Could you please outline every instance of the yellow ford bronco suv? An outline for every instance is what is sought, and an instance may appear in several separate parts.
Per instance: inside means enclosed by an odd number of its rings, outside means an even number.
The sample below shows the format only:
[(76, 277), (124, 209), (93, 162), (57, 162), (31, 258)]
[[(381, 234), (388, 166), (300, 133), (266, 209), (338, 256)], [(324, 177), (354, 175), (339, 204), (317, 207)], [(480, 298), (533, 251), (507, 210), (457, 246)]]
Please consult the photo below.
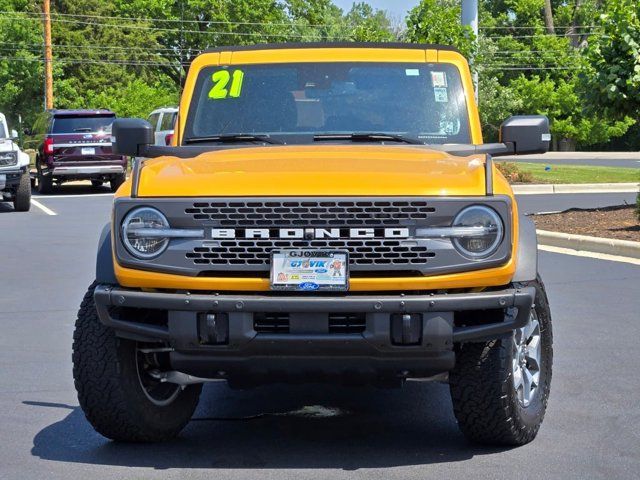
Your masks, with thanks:
[(117, 119), (112, 126), (114, 149), (120, 154), (136, 157), (131, 177), (116, 193), (111, 222), (105, 227), (98, 248), (96, 277), (81, 305), (75, 329), (73, 351), (74, 377), (81, 407), (98, 433), (118, 441), (158, 441), (176, 436), (191, 419), (204, 382), (225, 381), (233, 389), (278, 382), (333, 382), (399, 386), (408, 381), (448, 381), (458, 426), (471, 441), (519, 446), (534, 439), (544, 416), (551, 380), (552, 358), (551, 318), (545, 291), (537, 271), (536, 233), (532, 221), (520, 215), (511, 187), (492, 163), (492, 156), (545, 152), (550, 142), (548, 119), (540, 116), (511, 117), (502, 125), (500, 143), (484, 144), (467, 61), (453, 48), (433, 44), (290, 44), (214, 49), (199, 55), (189, 68), (172, 145), (155, 147), (153, 128), (143, 119)]

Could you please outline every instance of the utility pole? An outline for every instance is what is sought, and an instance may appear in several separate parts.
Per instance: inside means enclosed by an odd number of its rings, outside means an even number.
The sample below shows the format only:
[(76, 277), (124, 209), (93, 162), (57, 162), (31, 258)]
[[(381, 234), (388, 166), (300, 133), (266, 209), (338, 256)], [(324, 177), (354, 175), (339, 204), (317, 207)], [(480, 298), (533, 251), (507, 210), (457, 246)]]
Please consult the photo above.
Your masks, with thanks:
[(45, 109), (53, 109), (53, 88), (52, 65), (52, 55), (51, 32), (50, 0), (44, 0), (44, 5), (43, 9), (44, 17), (44, 53), (45, 75)]
[[(470, 26), (475, 36), (476, 46), (478, 42), (478, 0), (462, 0), (461, 22), (463, 26)], [(478, 74), (477, 71), (473, 74), (474, 87), (476, 99), (476, 103), (478, 100)]]

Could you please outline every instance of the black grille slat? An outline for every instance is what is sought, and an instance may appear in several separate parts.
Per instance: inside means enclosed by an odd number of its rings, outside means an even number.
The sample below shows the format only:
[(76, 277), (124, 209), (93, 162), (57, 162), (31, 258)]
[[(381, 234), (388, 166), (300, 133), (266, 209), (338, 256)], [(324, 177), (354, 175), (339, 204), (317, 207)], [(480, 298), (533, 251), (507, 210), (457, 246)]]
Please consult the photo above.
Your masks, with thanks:
[(250, 247), (246, 246), (246, 240), (237, 239), (220, 241), (220, 246), (204, 247), (199, 247), (185, 254), (187, 258), (198, 264), (209, 263), (218, 265), (227, 263), (231, 264), (246, 263), (250, 259), (252, 265), (268, 265), (270, 261), (270, 254), (273, 249), (302, 248), (328, 248), (340, 250), (348, 250), (350, 257), (350, 266), (400, 263), (427, 264), (436, 254), (428, 251), (425, 247), (417, 246), (406, 246), (397, 240), (375, 239), (367, 240), (333, 239), (329, 241), (320, 241), (316, 240), (308, 243), (298, 240), (273, 240), (257, 241)]
[(247, 228), (265, 226), (264, 219), (268, 219), (268, 224), (277, 227), (286, 227), (290, 225), (330, 226), (341, 226), (353, 228), (378, 224), (387, 226), (402, 225), (408, 221), (423, 221), (435, 212), (435, 208), (423, 201), (373, 201), (361, 202), (339, 201), (332, 202), (322, 201), (312, 202), (308, 201), (264, 202), (197, 202), (185, 209), (186, 214), (197, 220), (211, 220), (224, 227)]
[(366, 328), (366, 315), (359, 313), (347, 313), (343, 314), (337, 313), (331, 313), (329, 316), (329, 333), (355, 334), (364, 332)]
[(269, 333), (273, 334), (280, 333), (289, 333), (289, 313), (279, 313), (275, 312), (273, 313), (258, 313), (254, 314), (254, 330), (258, 333)]

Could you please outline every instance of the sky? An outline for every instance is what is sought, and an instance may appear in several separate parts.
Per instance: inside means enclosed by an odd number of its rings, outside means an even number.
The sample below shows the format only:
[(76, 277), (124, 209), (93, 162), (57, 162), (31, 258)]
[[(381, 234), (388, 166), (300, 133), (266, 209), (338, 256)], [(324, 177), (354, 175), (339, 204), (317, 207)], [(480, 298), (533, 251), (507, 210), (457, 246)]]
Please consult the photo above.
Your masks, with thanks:
[[(420, 0), (366, 0), (373, 8), (387, 10), (395, 17), (403, 18), (409, 10), (418, 4)], [(333, 0), (336, 5), (345, 10), (349, 10), (354, 2), (354, 0)]]

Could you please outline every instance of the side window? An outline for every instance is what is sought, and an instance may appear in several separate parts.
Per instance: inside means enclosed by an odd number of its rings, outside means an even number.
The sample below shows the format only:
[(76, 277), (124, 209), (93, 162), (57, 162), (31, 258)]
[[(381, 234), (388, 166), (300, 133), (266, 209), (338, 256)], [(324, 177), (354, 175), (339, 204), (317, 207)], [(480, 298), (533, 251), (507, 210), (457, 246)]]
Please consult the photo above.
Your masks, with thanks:
[(157, 131), (158, 129), (158, 123), (160, 115), (159, 113), (155, 113), (151, 115), (150, 115), (148, 119), (149, 122), (152, 126), (154, 131)]
[(172, 130), (174, 129), (175, 119), (177, 114), (173, 112), (165, 112), (162, 119), (160, 129), (162, 131)]

